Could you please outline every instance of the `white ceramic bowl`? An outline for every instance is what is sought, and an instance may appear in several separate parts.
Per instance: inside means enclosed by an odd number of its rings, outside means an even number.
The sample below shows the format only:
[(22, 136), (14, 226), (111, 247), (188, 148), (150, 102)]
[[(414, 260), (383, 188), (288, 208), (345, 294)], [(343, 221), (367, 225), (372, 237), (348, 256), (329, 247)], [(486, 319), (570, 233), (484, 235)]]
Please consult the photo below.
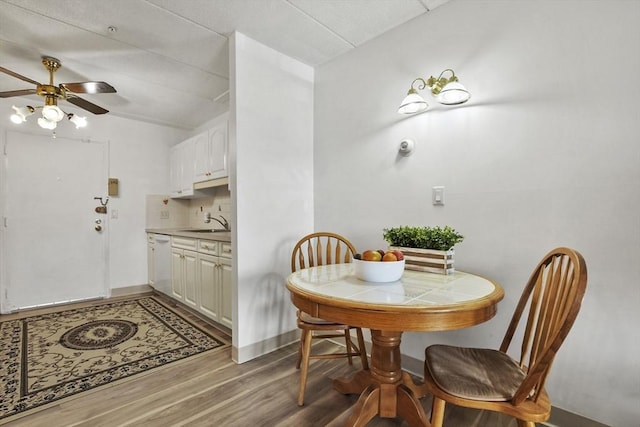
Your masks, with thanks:
[(376, 282), (380, 283), (385, 282), (394, 282), (400, 279), (404, 271), (405, 261), (365, 261), (353, 259), (355, 274), (358, 279), (369, 282)]

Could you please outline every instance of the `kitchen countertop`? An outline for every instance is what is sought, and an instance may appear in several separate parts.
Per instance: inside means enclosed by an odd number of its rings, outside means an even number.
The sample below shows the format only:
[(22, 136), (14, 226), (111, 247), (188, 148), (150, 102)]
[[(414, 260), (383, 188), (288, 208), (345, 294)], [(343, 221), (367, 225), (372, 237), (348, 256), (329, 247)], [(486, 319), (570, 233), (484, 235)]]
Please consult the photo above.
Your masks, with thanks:
[(209, 228), (193, 228), (185, 227), (183, 228), (168, 228), (146, 229), (145, 231), (148, 233), (162, 234), (167, 235), (185, 237), (199, 239), (220, 241), (227, 242), (231, 242), (231, 232), (229, 231), (206, 232), (200, 230), (212, 230)]

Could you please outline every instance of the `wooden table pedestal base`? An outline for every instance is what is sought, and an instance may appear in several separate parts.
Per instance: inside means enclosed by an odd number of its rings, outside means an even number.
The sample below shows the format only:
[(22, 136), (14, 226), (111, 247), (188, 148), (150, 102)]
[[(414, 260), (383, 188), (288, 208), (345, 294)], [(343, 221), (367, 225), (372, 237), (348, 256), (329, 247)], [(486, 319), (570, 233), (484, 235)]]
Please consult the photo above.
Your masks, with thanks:
[(344, 394), (361, 394), (355, 406), (352, 413), (347, 422), (346, 426), (364, 426), (376, 415), (385, 418), (401, 417), (412, 426), (431, 426), (419, 400), (425, 393), (421, 388), (414, 384), (410, 376), (401, 370), (400, 346), (402, 332), (392, 331), (371, 330), (372, 338), (371, 363), (371, 369), (360, 371), (350, 379), (335, 379), (333, 383), (335, 389)]

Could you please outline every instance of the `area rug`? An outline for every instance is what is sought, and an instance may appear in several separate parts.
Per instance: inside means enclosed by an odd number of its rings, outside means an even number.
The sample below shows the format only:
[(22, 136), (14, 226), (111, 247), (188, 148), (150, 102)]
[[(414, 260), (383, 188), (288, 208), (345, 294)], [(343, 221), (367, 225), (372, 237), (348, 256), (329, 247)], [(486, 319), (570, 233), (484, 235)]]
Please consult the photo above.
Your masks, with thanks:
[(228, 347), (228, 344), (199, 329), (151, 296), (136, 299), (120, 301), (44, 314), (0, 323), (0, 423), (77, 394), (156, 369), (164, 365), (191, 357), (218, 348)]

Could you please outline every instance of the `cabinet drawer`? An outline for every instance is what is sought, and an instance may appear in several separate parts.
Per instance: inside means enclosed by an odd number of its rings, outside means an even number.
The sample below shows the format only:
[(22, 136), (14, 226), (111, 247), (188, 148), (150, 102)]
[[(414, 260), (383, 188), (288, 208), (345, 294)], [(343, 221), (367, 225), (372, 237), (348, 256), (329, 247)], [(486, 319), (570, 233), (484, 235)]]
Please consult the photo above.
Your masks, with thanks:
[(203, 253), (211, 255), (217, 255), (219, 254), (218, 247), (218, 242), (214, 241), (206, 240), (200, 240), (199, 243), (199, 247), (198, 252)]
[(172, 236), (171, 242), (172, 246), (173, 247), (192, 250), (195, 251), (197, 250), (197, 241), (196, 239), (186, 238), (182, 237)]
[(232, 247), (231, 243), (225, 242), (220, 242), (220, 251), (219, 256), (224, 257), (231, 258), (232, 256)]

